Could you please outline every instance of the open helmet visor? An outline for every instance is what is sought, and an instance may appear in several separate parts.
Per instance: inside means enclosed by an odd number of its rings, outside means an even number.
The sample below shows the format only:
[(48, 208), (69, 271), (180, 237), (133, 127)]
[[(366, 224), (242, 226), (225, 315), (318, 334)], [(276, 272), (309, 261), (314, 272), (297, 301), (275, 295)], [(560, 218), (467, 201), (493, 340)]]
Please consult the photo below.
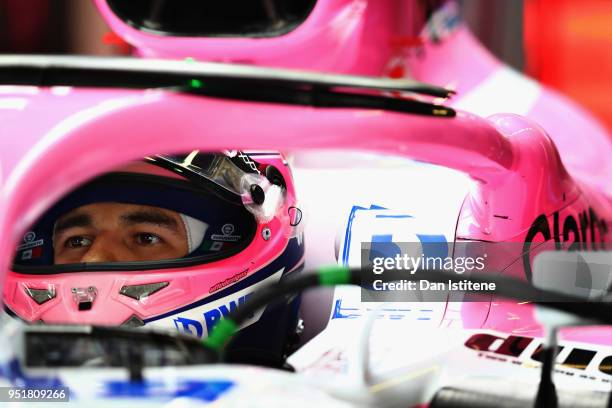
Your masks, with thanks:
[[(144, 160), (154, 169), (160, 167), (170, 172), (171, 177), (161, 176), (159, 172), (111, 172), (95, 179), (74, 190), (46, 212), (24, 236), (23, 240), (17, 247), (13, 270), (20, 273), (33, 274), (50, 274), (62, 272), (157, 269), (199, 264), (223, 259), (238, 253), (247, 247), (254, 238), (258, 223), (268, 221), (280, 207), (284, 198), (283, 187), (271, 183), (260, 173), (256, 163), (240, 152), (231, 157), (224, 154), (202, 154), (195, 151), (185, 155), (159, 156), (148, 157)], [(188, 230), (189, 220), (196, 220), (202, 234), (187, 256), (176, 259), (149, 261), (78, 263), (54, 265), (53, 234), (56, 221), (65, 214), (82, 206), (104, 202), (110, 202), (158, 207), (179, 213)]]

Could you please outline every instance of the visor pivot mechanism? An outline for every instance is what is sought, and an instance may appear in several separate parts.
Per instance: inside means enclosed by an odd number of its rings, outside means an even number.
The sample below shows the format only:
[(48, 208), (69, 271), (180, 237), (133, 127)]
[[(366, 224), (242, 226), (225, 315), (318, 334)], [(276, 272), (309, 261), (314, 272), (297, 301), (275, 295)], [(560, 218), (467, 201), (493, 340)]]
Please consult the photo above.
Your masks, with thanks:
[(271, 237), (271, 232), (270, 228), (267, 228), (267, 227), (262, 230), (262, 238), (266, 241), (268, 241)]
[(252, 199), (255, 204), (260, 205), (265, 201), (265, 195), (264, 191), (262, 187), (256, 184), (252, 184), (249, 189), (250, 190), (250, 194)]
[(283, 188), (286, 188), (286, 183), (284, 179), (284, 178), (280, 172), (275, 166), (270, 165), (266, 167), (265, 171), (265, 175), (268, 180), (273, 184), (279, 186)]
[(76, 304), (79, 311), (83, 311), (90, 310), (97, 295), (97, 289), (92, 286), (85, 288), (72, 288), (73, 298)]

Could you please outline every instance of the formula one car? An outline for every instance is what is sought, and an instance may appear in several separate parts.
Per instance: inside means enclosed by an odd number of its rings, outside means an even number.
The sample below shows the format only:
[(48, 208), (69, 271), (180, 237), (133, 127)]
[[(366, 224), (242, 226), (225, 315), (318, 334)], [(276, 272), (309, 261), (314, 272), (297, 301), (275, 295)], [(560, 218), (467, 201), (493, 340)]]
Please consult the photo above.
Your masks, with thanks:
[[(455, 90), (457, 94), (447, 102), (450, 106), (486, 117), (498, 113), (513, 113), (528, 117), (543, 127), (554, 142), (565, 166), (572, 175), (596, 190), (611, 194), (609, 179), (612, 175), (610, 135), (597, 120), (568, 99), (501, 63), (476, 40), (462, 21), (459, 2), (452, 0), (429, 0), (371, 1), (349, 0), (260, 1), (247, 6), (228, 2), (213, 6), (187, 0), (178, 5), (163, 1), (125, 3), (112, 0), (95, 0), (104, 19), (115, 33), (133, 47), (136, 55), (147, 58), (188, 58), (204, 61), (234, 62), (260, 66), (292, 68), (318, 72), (364, 75), (387, 78), (411, 78)], [(404, 208), (416, 214), (429, 214), (422, 224), (441, 226), (435, 233), (451, 239), (469, 237), (455, 227), (457, 216), (471, 187), (469, 179), (447, 169), (413, 164), (399, 176), (391, 169), (387, 174), (363, 171), (365, 179), (348, 184), (345, 176), (356, 168), (381, 168), (375, 161), (353, 155), (309, 155), (299, 151), (294, 161), (294, 172), (302, 189), (301, 195), (322, 219), (306, 224), (307, 235), (319, 245), (306, 247), (306, 256), (313, 267), (336, 262), (341, 239), (337, 238), (339, 230), (347, 229), (334, 220), (345, 219), (354, 207), (382, 207)], [(330, 293), (319, 291), (304, 298), (303, 314), (309, 322), (305, 329), (305, 338), (310, 338), (326, 326), (334, 298)], [(335, 177), (333, 191), (345, 187), (344, 191), (331, 206), (321, 199), (320, 177)], [(417, 184), (407, 199), (405, 190), (389, 187), (379, 179), (404, 177)], [(571, 246), (575, 236), (568, 230), (565, 236), (561, 225), (558, 242), (570, 241), (554, 248)], [(497, 214), (496, 220), (503, 223), (508, 214)], [(551, 212), (547, 212), (551, 232), (554, 224)], [(593, 226), (600, 220), (596, 213)], [(523, 241), (517, 237), (507, 241)], [(575, 214), (573, 220), (581, 224)]]
[[(438, 242), (452, 259), (461, 257), (460, 242), (479, 242), (492, 258), (486, 269), (550, 287), (550, 270), (532, 267), (532, 258), (545, 247), (545, 241), (571, 241), (583, 251), (609, 242), (610, 199), (569, 175), (550, 138), (535, 123), (515, 115), (497, 115), (488, 120), (414, 98), (383, 95), (380, 91), (411, 92), (440, 97), (449, 91), (405, 80), (381, 80), (188, 62), (62, 58), (20, 56), (0, 60), (4, 89), (3, 166), (2, 237), (6, 274), (3, 293), (7, 310), (27, 322), (144, 325), (207, 336), (209, 349), (223, 347), (211, 324), (213, 313), (230, 318), (240, 312), (244, 345), (229, 361), (240, 361), (249, 349), (256, 356), (270, 356), (278, 334), (286, 340), (289, 319), (267, 316), (279, 307), (245, 311), (249, 294), (260, 301), (267, 281), (296, 290), (306, 286), (292, 273), (302, 264), (299, 206), (293, 197), (293, 184), (308, 187), (308, 178), (292, 177), (272, 149), (290, 152), (308, 149), (299, 159), (325, 160), (326, 151), (342, 149), (349, 166), (361, 165), (352, 184), (399, 191), (380, 198), (382, 205), (353, 206), (338, 247), (338, 263), (354, 266), (357, 243), (414, 243)], [(452, 297), (430, 302), (388, 302), (375, 309), (364, 330), (375, 324), (371, 356), (361, 353), (371, 341), (354, 342), (373, 304), (358, 302), (359, 292), (346, 287), (336, 291), (331, 319), (326, 330), (286, 360), (299, 374), (235, 366), (200, 366), (216, 359), (188, 338), (122, 329), (52, 326), (24, 327), (14, 319), (5, 324), (3, 377), (10, 384), (31, 387), (69, 387), (73, 400), (107, 405), (109, 399), (166, 403), (226, 401), (240, 404), (256, 394), (260, 405), (283, 403), (402, 406), (429, 403), (452, 407), (456, 398), (481, 398), (484, 389), (489, 406), (507, 397), (508, 373), (521, 376), (524, 393), (512, 395), (518, 405), (534, 398), (540, 376), (530, 359), (551, 363), (555, 348), (537, 338), (545, 327), (592, 321), (608, 323), (606, 303), (563, 303), (566, 311), (577, 313), (581, 319), (534, 316), (534, 304), (490, 298), (473, 302), (454, 302)], [(188, 232), (197, 228), (196, 217), (209, 226), (195, 252), (164, 262), (104, 261), (58, 262), (57, 242), (70, 249), (93, 248), (101, 235), (80, 232), (64, 241), (57, 241), (65, 229), (84, 227), (82, 208), (109, 200), (129, 205), (154, 206), (179, 212)], [(606, 403), (608, 347), (605, 327), (582, 328), (560, 331), (566, 365), (555, 378), (560, 404)], [(411, 167), (404, 157), (444, 166), (469, 175), (474, 186), (456, 213), (413, 212), (405, 201), (402, 167)], [(578, 273), (553, 287), (574, 301), (588, 299), (578, 289), (587, 289), (591, 299), (603, 294), (609, 284), (609, 252), (601, 252), (605, 259), (591, 264), (608, 266), (603, 278), (589, 267), (590, 286), (577, 285)], [(350, 184), (337, 183), (338, 174), (325, 173), (314, 185), (327, 206), (342, 198)], [(537, 400), (546, 405), (558, 396), (554, 387), (540, 387)], [(165, 202), (145, 197), (151, 186), (164, 182)], [(382, 153), (385, 159), (379, 172), (365, 166)], [(236, 242), (238, 246), (213, 250), (203, 243)], [(241, 147), (250, 152), (203, 155), (194, 152), (216, 152)], [(23, 117), (31, 113), (40, 119), (24, 128)], [(315, 282), (351, 282), (331, 275)], [(135, 169), (124, 164), (142, 157), (148, 158)], [(196, 196), (180, 196), (196, 187), (205, 188)], [(204, 216), (183, 203), (206, 207)], [(121, 220), (134, 224), (143, 211)], [(291, 310), (291, 296), (281, 303), (282, 310)], [(191, 367), (169, 372), (166, 368), (194, 363)], [(525, 291), (513, 297), (537, 301)], [(268, 331), (270, 318), (282, 330)], [(135, 89), (118, 89), (116, 84), (126, 84)], [(159, 217), (151, 224), (168, 224)]]
[(269, 67), (279, 67), (319, 72), (413, 79), (455, 90), (457, 95), (448, 102), (451, 106), (485, 117), (499, 113), (515, 113), (532, 119), (544, 128), (555, 143), (566, 166), (571, 172), (596, 188), (604, 188), (610, 193), (609, 177), (612, 172), (610, 134), (592, 115), (560, 94), (539, 84), (499, 61), (472, 35), (461, 17), (460, 3), (455, 0), (342, 0), (256, 1), (247, 6), (238, 2), (228, 1), (218, 5), (208, 5), (196, 0), (181, 1), (180, 5), (161, 0), (125, 2), (114, 0), (95, 0), (103, 19), (115, 33), (133, 47), (136, 55), (147, 58), (194, 59), (200, 61), (237, 63)]

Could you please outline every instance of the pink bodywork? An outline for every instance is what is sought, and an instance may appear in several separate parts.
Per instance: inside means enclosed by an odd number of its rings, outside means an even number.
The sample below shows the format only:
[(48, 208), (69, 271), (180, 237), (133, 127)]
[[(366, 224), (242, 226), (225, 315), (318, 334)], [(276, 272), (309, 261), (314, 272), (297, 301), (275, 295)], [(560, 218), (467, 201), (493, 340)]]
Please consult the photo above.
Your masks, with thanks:
[[(498, 114), (486, 120), (464, 112), (452, 119), (353, 109), (325, 109), (244, 102), (235, 102), (156, 92), (39, 89), (23, 87), (3, 90), (3, 98), (23, 101), (20, 109), (1, 111), (4, 135), (1, 139), (3, 181), (0, 256), (7, 268), (17, 241), (42, 211), (79, 182), (134, 158), (153, 153), (191, 149), (214, 150), (233, 148), (288, 150), (314, 148), (364, 150), (403, 156), (459, 169), (478, 181), (478, 188), (468, 194), (459, 217), (456, 239), (523, 243), (533, 221), (543, 213), (552, 226), (557, 211), (560, 220), (591, 210), (597, 214), (598, 227), (582, 239), (587, 243), (612, 241), (611, 166), (612, 146), (606, 132), (584, 112), (552, 92), (543, 89), (526, 114), (546, 129), (550, 137), (530, 120), (511, 114)], [(410, 21), (416, 11), (411, 2), (350, 0), (320, 1), (304, 24), (282, 37), (261, 39), (197, 38), (160, 37), (135, 30), (117, 19), (102, 0), (96, 2), (114, 31), (138, 48), (138, 54), (147, 57), (186, 58), (379, 76), (393, 72), (457, 89), (459, 100), (503, 67), (486, 52), (463, 27), (440, 43), (424, 43), (417, 51), (403, 21)], [(486, 308), (484, 327), (507, 331), (538, 325), (532, 318), (532, 306), (493, 302), (490, 314)], [(610, 338), (593, 329), (569, 336), (577, 340), (610, 343)], [(146, 311), (146, 305), (127, 304), (116, 309), (127, 317), (135, 310)], [(177, 278), (176, 293), (184, 293), (195, 283)], [(478, 307), (465, 308), (465, 321), (483, 321), (470, 316)], [(138, 274), (122, 274), (124, 280), (140, 284)], [(520, 265), (505, 271), (522, 278), (524, 273)], [(80, 275), (91, 284), (102, 275)], [(496, 98), (519, 98), (523, 95), (499, 94)], [(197, 285), (213, 285), (213, 278)], [(19, 290), (12, 283), (7, 292)], [(519, 319), (507, 320), (509, 312)], [(518, 252), (509, 259), (521, 259)]]
[[(6, 100), (23, 100), (20, 109), (2, 109), (2, 151), (11, 153), (3, 161), (4, 186), (1, 205), (2, 212), (0, 253), (7, 269), (17, 243), (30, 224), (52, 203), (79, 183), (132, 159), (162, 151), (185, 151), (195, 148), (211, 151), (233, 148), (294, 150), (299, 149), (353, 149), (398, 155), (447, 166), (465, 172), (480, 183), (466, 199), (458, 228), (459, 239), (522, 242), (533, 220), (540, 214), (578, 212), (589, 206), (603, 219), (609, 220), (612, 213), (610, 200), (568, 175), (550, 138), (533, 122), (515, 115), (499, 115), (488, 121), (462, 111), (453, 119), (354, 109), (326, 109), (224, 100), (154, 91), (59, 90), (55, 88), (2, 88)], [(162, 298), (150, 307), (144, 302), (120, 299), (108, 315), (129, 317), (135, 311), (148, 316), (193, 299), (191, 292), (206, 293), (212, 285), (227, 278), (229, 265), (225, 265), (223, 271), (212, 269), (200, 280), (181, 272), (172, 275), (172, 284)], [(146, 283), (168, 278), (171, 273), (142, 278), (136, 273), (122, 273), (120, 279), (106, 281), (102, 272), (72, 276), (46, 276), (59, 290), (67, 291), (66, 278), (71, 280), (70, 284), (95, 285), (108, 296), (115, 296), (120, 285)], [(29, 281), (10, 271), (6, 292), (8, 305), (19, 302), (20, 310), (32, 311), (26, 316), (36, 320), (35, 309), (18, 285)], [(263, 257), (280, 249), (257, 240), (252, 251)], [(254, 260), (237, 255), (230, 263), (237, 273)], [(611, 237), (597, 229), (595, 241), (609, 241)], [(23, 117), (38, 117), (30, 126), (24, 127)], [(508, 219), (497, 219), (496, 214), (509, 215)]]
[[(136, 52), (143, 57), (183, 59), (189, 57), (202, 61), (228, 62), (346, 74), (378, 76), (410, 77), (425, 82), (455, 89), (458, 93), (451, 104), (476, 89), (485, 81), (506, 67), (483, 47), (462, 24), (441, 41), (433, 42), (418, 34), (419, 29), (410, 25), (423, 25), (423, 7), (415, 0), (323, 0), (318, 2), (305, 22), (292, 31), (282, 36), (269, 38), (226, 38), (161, 36), (143, 32), (128, 25), (115, 15), (104, 0), (95, 0), (99, 10), (113, 31), (136, 48)], [(597, 188), (603, 187), (612, 196), (612, 183), (607, 182), (612, 176), (612, 145), (610, 136), (597, 120), (578, 106), (556, 92), (540, 87), (534, 100), (528, 100), (509, 83), (496, 95), (489, 95), (491, 99), (510, 99), (522, 106), (521, 113), (543, 126), (556, 144), (564, 163), (571, 173)], [(504, 104), (496, 113), (519, 113), (503, 110)], [(496, 104), (496, 100), (483, 100), (483, 104)]]
[[(479, 188), (467, 198), (459, 218), (456, 235), (457, 240), (474, 239), (495, 242), (524, 242), (529, 226), (543, 213), (552, 229), (555, 219), (590, 217), (594, 234), (572, 238), (585, 242), (610, 240), (612, 185), (612, 142), (609, 134), (592, 116), (566, 98), (515, 73), (516, 78), (493, 86), (494, 93), (477, 97), (483, 105), (501, 106), (495, 112), (518, 111), (543, 127), (548, 135), (531, 123), (515, 116), (499, 114), (488, 119), (503, 134), (487, 137), (475, 131), (486, 122), (463, 114), (452, 122), (474, 125), (470, 135), (445, 138), (431, 128), (418, 136), (412, 131), (405, 133), (388, 152), (402, 152), (401, 147), (405, 143), (412, 157), (459, 169), (480, 181)], [(478, 92), (489, 80), (509, 70), (485, 49), (462, 24), (450, 30), (450, 34), (438, 42), (431, 41), (411, 24), (422, 24), (422, 7), (415, 0), (335, 0), (319, 1), (306, 21), (295, 30), (280, 37), (260, 39), (229, 38), (165, 37), (145, 33), (127, 25), (113, 14), (104, 0), (95, 0), (106, 21), (115, 32), (135, 47), (139, 56), (161, 58), (193, 58), (205, 61), (222, 61), (360, 75), (408, 77), (455, 89), (458, 94), (451, 103), (461, 104), (463, 97)], [(483, 327), (512, 332), (539, 332), (531, 305), (492, 301), (491, 310), (472, 304), (464, 308), (464, 322), (484, 322)], [(384, 140), (369, 140), (358, 119), (353, 119), (353, 142), (346, 147), (382, 148)], [(611, 343), (606, 336), (593, 336), (594, 331), (567, 331), (566, 339)], [(523, 264), (516, 262), (504, 271), (524, 278)], [(332, 149), (340, 136), (335, 134), (322, 144)], [(520, 260), (520, 253), (508, 254), (508, 260)], [(533, 238), (534, 248), (543, 237), (539, 233)], [(410, 118), (410, 124), (415, 126), (423, 118)], [(432, 120), (450, 128), (450, 121)], [(328, 120), (324, 114), (316, 123)], [(529, 92), (521, 92), (524, 86), (530, 87)], [(377, 134), (383, 136), (382, 125)], [(589, 211), (596, 215), (595, 221)]]

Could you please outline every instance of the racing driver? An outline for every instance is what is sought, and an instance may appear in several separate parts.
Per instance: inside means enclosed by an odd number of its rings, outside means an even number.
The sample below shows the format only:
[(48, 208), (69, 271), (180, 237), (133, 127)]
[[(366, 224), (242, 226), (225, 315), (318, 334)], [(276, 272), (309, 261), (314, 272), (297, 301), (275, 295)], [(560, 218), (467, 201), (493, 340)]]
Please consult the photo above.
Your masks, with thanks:
[[(144, 326), (175, 330), (205, 338), (218, 321), (245, 302), (258, 286), (278, 281), (302, 268), (304, 249), (302, 237), (298, 229), (300, 221), (290, 169), (279, 153), (248, 153), (237, 151), (211, 154), (194, 151), (181, 155), (148, 157), (91, 180), (64, 197), (47, 211), (24, 236), (17, 248), (13, 269), (8, 275), (5, 287), (5, 305), (8, 312), (26, 321), (50, 324), (82, 324)], [(299, 298), (294, 298), (268, 307), (252, 316), (229, 346), (228, 360), (273, 366), (281, 363), (295, 337), (298, 318)]]

